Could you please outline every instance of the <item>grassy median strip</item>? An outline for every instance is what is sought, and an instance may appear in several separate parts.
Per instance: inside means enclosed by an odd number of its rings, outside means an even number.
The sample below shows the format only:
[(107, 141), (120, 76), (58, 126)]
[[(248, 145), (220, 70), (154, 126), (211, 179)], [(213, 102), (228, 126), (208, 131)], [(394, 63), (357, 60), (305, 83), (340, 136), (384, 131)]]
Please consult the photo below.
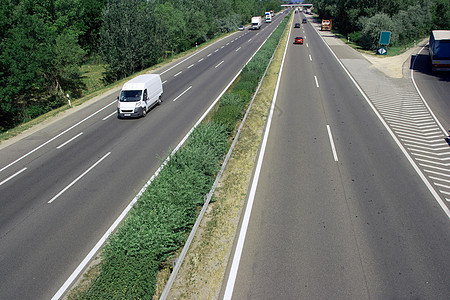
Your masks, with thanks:
[[(157, 274), (163, 269), (164, 263), (182, 247), (204, 201), (204, 197), (209, 191), (233, 137), (236, 126), (258, 85), (282, 35), (289, 18), (286, 18), (244, 69), (238, 81), (229, 92), (222, 97), (216, 110), (209, 120), (195, 129), (184, 146), (171, 156), (169, 161), (139, 200), (126, 219), (119, 227), (116, 233), (110, 237), (101, 254), (101, 260), (97, 267), (94, 278), (70, 295), (70, 299), (84, 299), (99, 298), (110, 299), (147, 298), (157, 297), (159, 292), (155, 293), (157, 287), (162, 290), (162, 283), (157, 281)], [(221, 206), (225, 202), (237, 196), (231, 194), (229, 199), (224, 191), (238, 191), (241, 202), (245, 197), (245, 189), (248, 175), (253, 165), (241, 165), (237, 176), (229, 173), (225, 178), (232, 181), (228, 187), (222, 183), (221, 191), (222, 195), (214, 206), (216, 211), (227, 209), (227, 205)], [(259, 145), (258, 136), (260, 137), (268, 110), (268, 104), (255, 108), (256, 120), (251, 123), (253, 134), (240, 138), (250, 143), (237, 151), (233, 159), (235, 163), (239, 155), (251, 156), (254, 161), (254, 154)], [(206, 231), (213, 231), (218, 226), (214, 225)], [(262, 93), (273, 95), (268, 89)]]
[(250, 182), (263, 134), (282, 60), (284, 49), (288, 39), (289, 27), (287, 27), (280, 41), (280, 45), (275, 54), (254, 101), (252, 108), (242, 129), (230, 160), (225, 168), (224, 173), (214, 194), (215, 202), (210, 204), (208, 211), (203, 219), (198, 232), (181, 268), (177, 278), (173, 285), (168, 299), (218, 299), (222, 283), (232, 248), (233, 243), (243, 207), (246, 201)]

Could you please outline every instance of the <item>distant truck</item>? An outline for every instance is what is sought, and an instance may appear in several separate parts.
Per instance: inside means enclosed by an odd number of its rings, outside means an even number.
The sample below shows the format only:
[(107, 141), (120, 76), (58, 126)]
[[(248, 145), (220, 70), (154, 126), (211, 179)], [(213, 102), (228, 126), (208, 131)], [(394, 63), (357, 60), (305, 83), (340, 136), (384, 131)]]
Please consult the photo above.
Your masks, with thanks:
[(265, 22), (268, 23), (272, 22), (272, 16), (270, 12), (265, 12)]
[(332, 20), (328, 20), (322, 19), (321, 28), (322, 31), (330, 31), (332, 28)]
[(429, 56), (430, 58), (432, 71), (450, 71), (450, 30), (433, 30), (430, 35), (429, 42)]
[(262, 18), (259, 16), (254, 16), (256, 17), (252, 17), (251, 22), (251, 28), (254, 30), (259, 30), (262, 24)]
[(159, 74), (145, 74), (136, 77), (124, 84), (118, 98), (117, 97), (118, 105), (117, 110), (118, 118), (131, 117), (145, 117), (148, 111), (154, 106), (160, 103), (162, 98), (163, 90), (161, 79)]

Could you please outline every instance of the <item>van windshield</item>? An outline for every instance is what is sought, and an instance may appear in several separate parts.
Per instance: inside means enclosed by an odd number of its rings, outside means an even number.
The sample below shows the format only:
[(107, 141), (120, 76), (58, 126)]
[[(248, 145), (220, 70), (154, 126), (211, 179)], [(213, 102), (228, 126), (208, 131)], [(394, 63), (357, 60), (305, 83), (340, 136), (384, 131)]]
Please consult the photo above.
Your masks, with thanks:
[(124, 102), (136, 102), (140, 100), (141, 98), (142, 91), (140, 90), (127, 90), (125, 91), (121, 91), (119, 101)]

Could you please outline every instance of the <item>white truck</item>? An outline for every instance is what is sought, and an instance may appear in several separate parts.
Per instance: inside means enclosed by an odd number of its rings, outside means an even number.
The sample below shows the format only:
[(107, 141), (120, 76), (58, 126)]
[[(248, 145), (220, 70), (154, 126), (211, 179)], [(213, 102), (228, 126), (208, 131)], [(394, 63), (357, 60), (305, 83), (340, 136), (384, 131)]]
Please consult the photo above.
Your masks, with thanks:
[(268, 23), (272, 22), (272, 17), (271, 12), (265, 12), (265, 22)]
[(145, 117), (148, 111), (154, 106), (160, 103), (162, 98), (163, 90), (161, 78), (159, 74), (143, 74), (145, 75), (140, 75), (125, 83), (122, 88), (119, 97), (117, 98), (118, 104), (117, 108), (118, 118), (131, 117)]
[(251, 22), (252, 25), (251, 25), (253, 30), (256, 30), (260, 29), (260, 28), (262, 24), (262, 18), (259, 16), (254, 16), (256, 17), (252, 17)]

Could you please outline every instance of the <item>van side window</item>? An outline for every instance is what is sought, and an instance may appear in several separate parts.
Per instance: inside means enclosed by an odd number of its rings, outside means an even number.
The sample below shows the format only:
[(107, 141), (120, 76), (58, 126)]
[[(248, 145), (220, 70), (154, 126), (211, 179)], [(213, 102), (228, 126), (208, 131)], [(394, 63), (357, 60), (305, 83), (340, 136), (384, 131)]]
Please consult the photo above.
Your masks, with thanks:
[(146, 101), (147, 99), (147, 89), (145, 89), (144, 92), (143, 96), (143, 100)]

